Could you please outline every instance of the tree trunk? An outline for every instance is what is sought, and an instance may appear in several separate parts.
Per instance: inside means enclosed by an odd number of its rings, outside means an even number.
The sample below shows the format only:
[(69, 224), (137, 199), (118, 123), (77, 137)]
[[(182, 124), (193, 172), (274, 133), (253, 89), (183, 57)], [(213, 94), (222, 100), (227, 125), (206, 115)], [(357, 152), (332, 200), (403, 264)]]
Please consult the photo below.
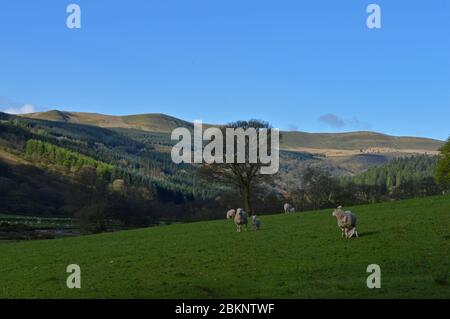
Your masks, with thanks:
[(245, 185), (243, 190), (244, 204), (245, 210), (251, 217), (253, 214), (253, 210), (251, 202), (251, 194), (250, 187), (249, 185)]

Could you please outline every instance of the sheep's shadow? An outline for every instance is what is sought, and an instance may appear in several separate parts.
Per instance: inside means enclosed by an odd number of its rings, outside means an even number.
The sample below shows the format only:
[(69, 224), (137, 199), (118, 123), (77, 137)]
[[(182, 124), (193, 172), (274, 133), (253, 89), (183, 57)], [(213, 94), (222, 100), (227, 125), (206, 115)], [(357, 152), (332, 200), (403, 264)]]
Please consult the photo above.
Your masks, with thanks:
[(364, 237), (378, 234), (381, 232), (377, 231), (371, 231), (369, 232), (364, 232), (360, 233), (358, 232), (359, 237)]

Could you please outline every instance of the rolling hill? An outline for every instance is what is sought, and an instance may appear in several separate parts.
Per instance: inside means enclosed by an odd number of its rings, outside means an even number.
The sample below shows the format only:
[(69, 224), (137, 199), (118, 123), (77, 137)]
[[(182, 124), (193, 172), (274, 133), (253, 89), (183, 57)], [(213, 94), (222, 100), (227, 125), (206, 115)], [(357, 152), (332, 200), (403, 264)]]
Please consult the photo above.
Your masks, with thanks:
[[(281, 142), (281, 148), (285, 150), (325, 154), (329, 156), (350, 156), (362, 153), (385, 154), (406, 153), (410, 154), (419, 153), (425, 153), (436, 154), (439, 148), (443, 145), (443, 141), (417, 137), (398, 137), (372, 132), (326, 133), (286, 132), (282, 132), (283, 138)], [(192, 123), (163, 114), (149, 114), (122, 116), (115, 116), (90, 113), (82, 113), (53, 110), (48, 112), (28, 114), (22, 116), (37, 119), (91, 125), (106, 128), (122, 128), (140, 130), (147, 132), (156, 132), (168, 134), (175, 128), (180, 127), (192, 128)]]
[(283, 148), (290, 150), (310, 150), (314, 151), (327, 150), (330, 155), (333, 155), (333, 151), (341, 151), (341, 155), (352, 155), (360, 153), (394, 153), (398, 152), (409, 153), (425, 153), (436, 154), (436, 151), (443, 145), (442, 141), (425, 138), (413, 137), (401, 137), (391, 136), (379, 133), (371, 132), (328, 133), (285, 132), (283, 135)]
[(134, 129), (151, 132), (171, 133), (174, 128), (181, 127), (194, 127), (191, 123), (163, 114), (147, 114), (123, 116), (115, 116), (92, 113), (68, 112), (56, 110), (53, 110), (48, 112), (28, 114), (23, 117), (29, 117), (29, 118), (78, 124), (83, 124), (96, 126), (106, 128), (123, 128)]
[[(0, 298), (257, 298), (450, 298), (450, 241), (449, 196), (427, 198), (362, 206), (350, 208), (357, 214), (360, 237), (349, 240), (343, 239), (330, 210), (282, 215), (262, 216), (262, 230), (236, 233), (234, 224), (228, 220), (183, 224), (114, 233), (46, 241), (22, 242), (0, 242)], [(81, 289), (66, 289), (66, 266), (77, 263), (81, 268)], [(368, 289), (366, 284), (368, 264), (378, 264), (381, 268), (381, 289)]]

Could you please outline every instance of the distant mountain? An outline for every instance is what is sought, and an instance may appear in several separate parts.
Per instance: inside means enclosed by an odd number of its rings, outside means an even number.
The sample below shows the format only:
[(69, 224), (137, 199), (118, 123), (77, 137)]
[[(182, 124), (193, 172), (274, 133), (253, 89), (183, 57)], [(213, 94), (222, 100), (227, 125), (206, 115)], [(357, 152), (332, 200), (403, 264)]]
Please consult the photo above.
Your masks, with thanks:
[(123, 116), (116, 116), (93, 113), (71, 112), (53, 110), (48, 112), (37, 113), (22, 115), (25, 117), (44, 120), (81, 124), (91, 125), (106, 128), (126, 128), (135, 129), (152, 132), (170, 133), (174, 128), (181, 127), (193, 127), (192, 123), (185, 121), (163, 114), (147, 114)]
[(444, 143), (443, 141), (419, 137), (401, 137), (391, 136), (379, 133), (371, 132), (326, 133), (284, 132), (282, 144), (284, 149), (295, 151), (305, 151), (315, 153), (324, 153), (329, 156), (348, 156), (360, 154), (393, 154), (398, 153), (421, 154), (426, 153), (436, 155), (439, 149)]
[[(443, 141), (426, 138), (414, 137), (398, 137), (372, 132), (326, 133), (286, 132), (282, 132), (282, 141), (281, 148), (285, 150), (313, 153), (320, 153), (332, 157), (351, 156), (361, 154), (389, 154), (402, 153), (413, 154), (422, 153), (436, 154), (439, 148), (443, 145)], [(91, 125), (106, 128), (120, 128), (140, 130), (148, 132), (169, 133), (176, 127), (192, 127), (192, 123), (164, 114), (150, 114), (119, 116), (115, 116), (92, 113), (69, 112), (54, 110), (48, 112), (23, 115), (25, 117), (37, 119), (70, 123)]]

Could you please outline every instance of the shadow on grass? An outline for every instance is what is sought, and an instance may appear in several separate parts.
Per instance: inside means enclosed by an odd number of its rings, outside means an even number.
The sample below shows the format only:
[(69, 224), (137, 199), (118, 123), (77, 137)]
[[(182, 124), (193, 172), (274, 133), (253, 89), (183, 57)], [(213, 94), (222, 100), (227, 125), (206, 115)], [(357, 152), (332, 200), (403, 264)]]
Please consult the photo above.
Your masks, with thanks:
[(359, 237), (363, 237), (379, 234), (380, 232), (378, 231), (373, 231), (369, 232), (366, 232), (358, 233)]

